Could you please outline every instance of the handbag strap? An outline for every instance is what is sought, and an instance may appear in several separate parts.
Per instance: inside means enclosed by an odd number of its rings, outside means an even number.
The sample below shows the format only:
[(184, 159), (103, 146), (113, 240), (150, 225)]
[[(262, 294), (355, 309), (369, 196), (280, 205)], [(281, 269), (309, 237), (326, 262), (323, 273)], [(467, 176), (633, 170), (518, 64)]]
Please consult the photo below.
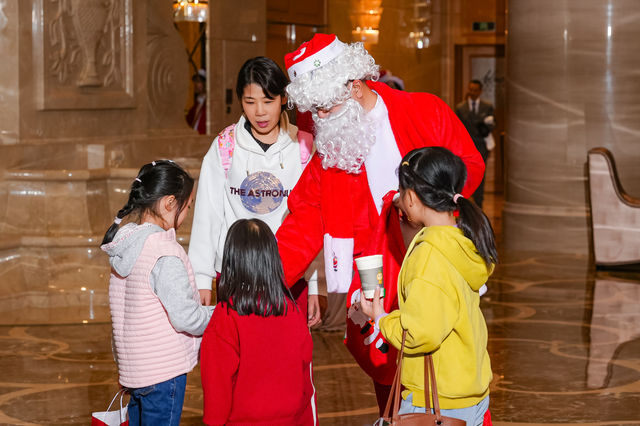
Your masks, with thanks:
[[(402, 345), (398, 355), (396, 373), (395, 373), (391, 389), (384, 412), (383, 418), (392, 422), (398, 419), (399, 415), (401, 382), (401, 378), (402, 364), (407, 331), (403, 329)], [(425, 354), (424, 359), (424, 389), (425, 409), (427, 413), (431, 413), (430, 395), (433, 402), (433, 408), (438, 422), (443, 421), (441, 416), (433, 358), (431, 354)]]
[[(427, 354), (425, 357), (425, 372), (428, 367), (431, 385), (431, 394), (433, 402), (434, 410), (436, 417), (437, 421), (441, 421), (442, 419), (440, 410), (436, 379), (435, 374), (435, 369), (433, 361), (433, 358), (431, 354)], [(426, 387), (425, 388), (425, 400), (428, 400), (428, 396), (426, 394)], [(429, 386), (426, 380), (428, 380), (425, 377), (425, 386)]]
[[(384, 412), (383, 418), (391, 420), (396, 420), (399, 416), (398, 411), (399, 413), (401, 390), (401, 379), (402, 363), (407, 331), (403, 329), (402, 345), (398, 355), (396, 372), (394, 376), (393, 383), (391, 389)], [(429, 370), (428, 369), (427, 358), (425, 357), (424, 375), (425, 399), (427, 409), (430, 410), (429, 399), (426, 390), (428, 387), (429, 382), (428, 375)], [(437, 403), (437, 393), (436, 395), (436, 405), (439, 414), (439, 406)], [(391, 412), (392, 400), (393, 398), (393, 410)]]
[(429, 375), (430, 371), (428, 362), (427, 358), (431, 355), (425, 355), (424, 360), (424, 396), (426, 413), (431, 414), (431, 407), (429, 389)]
[[(403, 334), (403, 337), (401, 351), (399, 351), (397, 359), (397, 366), (385, 409), (383, 413), (383, 418), (389, 421), (397, 416), (397, 412), (399, 408), (399, 399), (402, 363), (402, 357), (404, 348), (404, 344), (406, 339), (406, 330)], [(398, 405), (396, 408), (396, 402)], [(393, 411), (391, 410), (393, 405)], [(395, 396), (398, 395), (398, 398)]]
[(390, 417), (393, 413), (391, 412), (392, 408), (393, 401), (395, 389), (396, 389), (396, 385), (395, 384), (397, 376), (397, 368), (395, 373), (390, 392), (388, 396), (386, 405), (382, 416), (384, 420), (389, 422), (391, 421), (391, 417)]

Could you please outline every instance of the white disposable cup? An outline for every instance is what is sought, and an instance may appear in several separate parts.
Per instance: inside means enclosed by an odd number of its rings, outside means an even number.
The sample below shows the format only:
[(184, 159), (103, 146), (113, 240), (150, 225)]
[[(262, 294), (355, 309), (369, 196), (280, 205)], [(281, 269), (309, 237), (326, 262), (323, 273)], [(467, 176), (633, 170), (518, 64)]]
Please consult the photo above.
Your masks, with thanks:
[(365, 298), (369, 299), (373, 298), (374, 294), (376, 288), (380, 288), (380, 296), (384, 298), (385, 294), (383, 279), (383, 255), (372, 255), (370, 256), (365, 256), (355, 259), (356, 264), (361, 280), (362, 292)]

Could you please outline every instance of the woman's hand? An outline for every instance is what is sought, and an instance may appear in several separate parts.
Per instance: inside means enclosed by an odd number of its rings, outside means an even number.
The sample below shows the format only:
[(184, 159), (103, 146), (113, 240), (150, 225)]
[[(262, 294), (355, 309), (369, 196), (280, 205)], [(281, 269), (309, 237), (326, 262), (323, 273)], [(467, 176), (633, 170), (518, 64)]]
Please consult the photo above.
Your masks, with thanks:
[(362, 312), (366, 314), (370, 319), (374, 320), (380, 316), (385, 313), (383, 305), (383, 301), (380, 297), (380, 288), (376, 288), (373, 299), (370, 301), (364, 298), (363, 293), (360, 301)]
[(308, 297), (308, 327), (312, 327), (317, 324), (321, 322), (321, 311), (319, 301), (319, 297), (317, 294), (313, 295), (309, 294)]
[(203, 306), (207, 306), (211, 305), (212, 294), (212, 290), (202, 289), (199, 290), (200, 301)]

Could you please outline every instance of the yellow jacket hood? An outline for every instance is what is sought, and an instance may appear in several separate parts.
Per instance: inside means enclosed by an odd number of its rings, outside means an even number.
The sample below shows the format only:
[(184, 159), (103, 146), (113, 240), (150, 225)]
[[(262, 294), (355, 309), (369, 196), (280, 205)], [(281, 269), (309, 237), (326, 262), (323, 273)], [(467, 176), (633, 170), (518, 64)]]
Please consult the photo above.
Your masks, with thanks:
[(414, 246), (426, 242), (433, 246), (433, 249), (438, 251), (451, 262), (454, 267), (458, 270), (465, 280), (474, 291), (478, 291), (481, 286), (486, 283), (493, 270), (493, 264), (489, 270), (472, 241), (464, 235), (462, 229), (452, 226), (434, 226), (424, 228), (417, 234), (409, 248), (409, 253)]

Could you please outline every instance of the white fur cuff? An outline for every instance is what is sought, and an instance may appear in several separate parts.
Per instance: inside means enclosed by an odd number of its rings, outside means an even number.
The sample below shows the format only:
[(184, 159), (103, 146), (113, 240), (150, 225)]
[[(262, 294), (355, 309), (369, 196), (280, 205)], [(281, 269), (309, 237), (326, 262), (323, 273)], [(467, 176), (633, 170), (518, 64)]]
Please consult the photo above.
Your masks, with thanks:
[(353, 276), (353, 258), (354, 242), (353, 238), (335, 238), (328, 234), (324, 234), (324, 253), (327, 288), (327, 293), (347, 293), (350, 287)]

